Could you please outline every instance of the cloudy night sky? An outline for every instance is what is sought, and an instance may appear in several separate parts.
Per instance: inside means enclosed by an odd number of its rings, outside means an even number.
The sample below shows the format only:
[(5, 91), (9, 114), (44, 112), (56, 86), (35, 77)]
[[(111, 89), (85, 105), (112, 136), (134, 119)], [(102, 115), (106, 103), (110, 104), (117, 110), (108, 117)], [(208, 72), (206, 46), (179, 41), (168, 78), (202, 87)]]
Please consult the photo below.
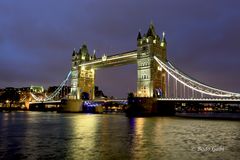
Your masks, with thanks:
[[(136, 48), (136, 40), (139, 29), (142, 33), (146, 32), (151, 21), (153, 21), (157, 33), (161, 36), (162, 32), (166, 32), (168, 47), (168, 59), (171, 61), (179, 68), (196, 79), (200, 81), (218, 88), (240, 93), (240, 0), (170, 0), (166, 1), (162, 0), (123, 0), (119, 1), (107, 0), (44, 0), (39, 1), (29, 0), (0, 0), (0, 88), (10, 87), (26, 87), (32, 85), (42, 85), (46, 87), (54, 85), (59, 85), (65, 77), (71, 66), (71, 57), (73, 48), (79, 49), (82, 44), (86, 43), (90, 52), (96, 50), (97, 57), (101, 57), (105, 53), (109, 55), (137, 49)], [(103, 69), (97, 71), (96, 78), (96, 84), (103, 90), (105, 94), (120, 97), (125, 97), (129, 91), (136, 91), (136, 86), (137, 74), (136, 65), (129, 65), (121, 67)]]

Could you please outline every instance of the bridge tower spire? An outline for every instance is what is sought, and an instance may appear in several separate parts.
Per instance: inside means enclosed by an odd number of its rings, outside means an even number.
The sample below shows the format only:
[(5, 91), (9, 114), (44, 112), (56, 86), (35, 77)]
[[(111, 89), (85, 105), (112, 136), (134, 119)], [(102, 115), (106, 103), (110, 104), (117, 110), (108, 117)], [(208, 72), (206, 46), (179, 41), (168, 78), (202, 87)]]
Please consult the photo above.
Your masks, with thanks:
[(165, 62), (166, 60), (166, 46), (161, 46), (161, 42), (160, 37), (156, 34), (154, 25), (151, 23), (147, 32), (147, 33), (142, 36), (138, 36), (142, 34), (138, 33), (137, 44), (137, 72), (138, 77), (137, 82), (137, 96), (140, 97), (164, 97), (166, 93), (166, 75), (165, 71), (158, 68), (158, 63), (154, 60), (154, 56), (158, 57), (160, 59)]

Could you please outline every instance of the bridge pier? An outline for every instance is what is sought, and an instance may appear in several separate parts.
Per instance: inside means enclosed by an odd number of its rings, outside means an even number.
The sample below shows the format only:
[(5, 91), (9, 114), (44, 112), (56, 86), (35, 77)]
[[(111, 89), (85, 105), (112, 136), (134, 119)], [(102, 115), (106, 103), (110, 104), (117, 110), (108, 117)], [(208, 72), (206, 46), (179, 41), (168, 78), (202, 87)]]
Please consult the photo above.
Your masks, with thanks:
[(37, 103), (33, 103), (29, 104), (29, 110), (32, 111), (58, 111), (60, 107), (61, 104), (59, 103), (48, 103), (41, 102)]
[(66, 100), (62, 100), (61, 105), (61, 110), (60, 108), (59, 112), (71, 112), (75, 113), (79, 112), (83, 112), (83, 100), (79, 99), (81, 100), (73, 99), (70, 99)]
[(126, 115), (129, 117), (134, 117), (151, 116), (174, 116), (175, 114), (175, 106), (170, 103), (163, 103), (159, 101), (158, 102), (156, 98), (138, 97), (133, 97), (135, 98), (129, 98), (128, 101), (128, 108), (126, 112)]

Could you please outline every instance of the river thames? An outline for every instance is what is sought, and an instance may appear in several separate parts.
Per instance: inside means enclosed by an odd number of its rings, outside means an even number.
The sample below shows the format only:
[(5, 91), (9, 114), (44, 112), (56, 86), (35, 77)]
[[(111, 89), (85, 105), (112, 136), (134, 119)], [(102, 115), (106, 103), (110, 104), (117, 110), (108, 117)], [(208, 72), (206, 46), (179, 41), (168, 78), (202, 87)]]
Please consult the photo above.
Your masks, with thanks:
[(227, 159), (232, 160), (239, 159), (240, 155), (240, 121), (214, 120), (186, 119), (185, 118), (169, 117), (133, 118), (128, 118), (123, 114), (62, 114), (51, 112), (12, 112), (10, 113), (0, 113), (0, 159), (70, 159), (89, 159), (106, 160), (118, 159), (122, 160), (127, 159), (150, 159), (173, 160), (177, 159), (186, 160), (202, 159), (219, 160), (223, 160)]

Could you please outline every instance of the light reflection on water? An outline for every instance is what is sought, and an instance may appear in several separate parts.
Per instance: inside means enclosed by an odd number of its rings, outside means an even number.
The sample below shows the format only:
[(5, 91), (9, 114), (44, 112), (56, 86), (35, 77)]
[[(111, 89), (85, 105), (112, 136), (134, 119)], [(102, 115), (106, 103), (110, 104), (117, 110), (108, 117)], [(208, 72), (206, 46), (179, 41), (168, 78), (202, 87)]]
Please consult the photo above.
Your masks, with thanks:
[[(239, 153), (240, 147), (240, 121), (208, 120), (199, 120), (170, 117), (134, 118), (128, 118), (123, 115), (114, 115), (74, 114), (42, 113), (43, 112), (14, 112), (10, 113), (0, 113), (0, 159), (164, 159), (238, 159), (240, 155)], [(223, 149), (218, 151), (212, 149)]]

